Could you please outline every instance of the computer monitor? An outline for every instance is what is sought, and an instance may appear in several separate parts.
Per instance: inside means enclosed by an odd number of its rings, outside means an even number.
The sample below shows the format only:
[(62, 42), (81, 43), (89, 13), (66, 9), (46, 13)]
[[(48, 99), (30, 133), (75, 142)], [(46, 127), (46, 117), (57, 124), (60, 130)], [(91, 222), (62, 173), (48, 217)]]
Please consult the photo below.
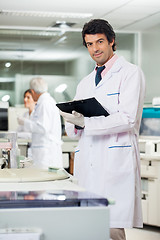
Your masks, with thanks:
[(0, 101), (0, 131), (8, 131), (8, 106), (9, 106), (8, 102), (6, 102)]
[(0, 108), (0, 131), (8, 131), (8, 109), (6, 108)]

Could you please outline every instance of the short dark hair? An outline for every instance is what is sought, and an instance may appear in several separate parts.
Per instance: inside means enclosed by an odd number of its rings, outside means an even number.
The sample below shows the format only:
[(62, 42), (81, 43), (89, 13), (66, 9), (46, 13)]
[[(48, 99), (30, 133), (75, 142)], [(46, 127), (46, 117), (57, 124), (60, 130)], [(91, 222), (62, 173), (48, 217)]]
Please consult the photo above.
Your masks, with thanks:
[(86, 23), (85, 23), (82, 31), (83, 45), (87, 47), (85, 40), (85, 35), (88, 34), (96, 34), (100, 33), (105, 34), (109, 43), (111, 43), (114, 39), (114, 43), (112, 47), (113, 51), (116, 51), (116, 45), (115, 40), (116, 36), (114, 31), (112, 27), (108, 22), (108, 21), (101, 19), (93, 19)]

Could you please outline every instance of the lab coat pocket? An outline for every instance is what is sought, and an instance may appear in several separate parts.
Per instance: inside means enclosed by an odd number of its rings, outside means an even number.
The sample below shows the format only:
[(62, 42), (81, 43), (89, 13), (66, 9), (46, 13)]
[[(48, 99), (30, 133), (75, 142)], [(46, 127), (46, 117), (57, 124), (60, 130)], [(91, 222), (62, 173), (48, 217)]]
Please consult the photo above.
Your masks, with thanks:
[(118, 112), (117, 111), (119, 100), (119, 94), (121, 93), (117, 92), (108, 92), (106, 96), (107, 98), (106, 102), (107, 104), (107, 108), (109, 109), (110, 113)]
[(108, 162), (107, 166), (108, 170), (114, 172), (129, 171), (133, 168), (132, 153), (132, 145), (130, 144), (126, 144), (127, 143), (123, 144), (119, 144), (111, 145), (108, 147)]

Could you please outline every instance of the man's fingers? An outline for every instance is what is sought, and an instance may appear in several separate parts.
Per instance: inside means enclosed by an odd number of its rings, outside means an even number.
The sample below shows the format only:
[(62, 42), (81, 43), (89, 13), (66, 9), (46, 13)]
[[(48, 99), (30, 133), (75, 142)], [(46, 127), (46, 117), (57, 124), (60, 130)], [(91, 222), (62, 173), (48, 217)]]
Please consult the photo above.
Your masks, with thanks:
[(72, 114), (77, 117), (81, 117), (82, 115), (82, 114), (75, 111), (72, 111)]

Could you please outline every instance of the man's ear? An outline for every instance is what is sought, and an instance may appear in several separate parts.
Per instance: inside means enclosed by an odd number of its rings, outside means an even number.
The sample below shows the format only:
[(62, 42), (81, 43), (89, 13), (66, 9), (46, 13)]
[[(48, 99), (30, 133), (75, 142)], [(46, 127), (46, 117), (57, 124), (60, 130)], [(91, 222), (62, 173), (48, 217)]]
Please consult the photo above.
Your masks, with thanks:
[(32, 94), (33, 96), (35, 92), (33, 89), (30, 89)]
[(36, 92), (32, 89), (31, 89), (33, 100), (35, 101), (39, 100), (37, 98), (37, 96)]
[(113, 45), (115, 41), (114, 38), (111, 43), (110, 41), (110, 46), (114, 46)]

